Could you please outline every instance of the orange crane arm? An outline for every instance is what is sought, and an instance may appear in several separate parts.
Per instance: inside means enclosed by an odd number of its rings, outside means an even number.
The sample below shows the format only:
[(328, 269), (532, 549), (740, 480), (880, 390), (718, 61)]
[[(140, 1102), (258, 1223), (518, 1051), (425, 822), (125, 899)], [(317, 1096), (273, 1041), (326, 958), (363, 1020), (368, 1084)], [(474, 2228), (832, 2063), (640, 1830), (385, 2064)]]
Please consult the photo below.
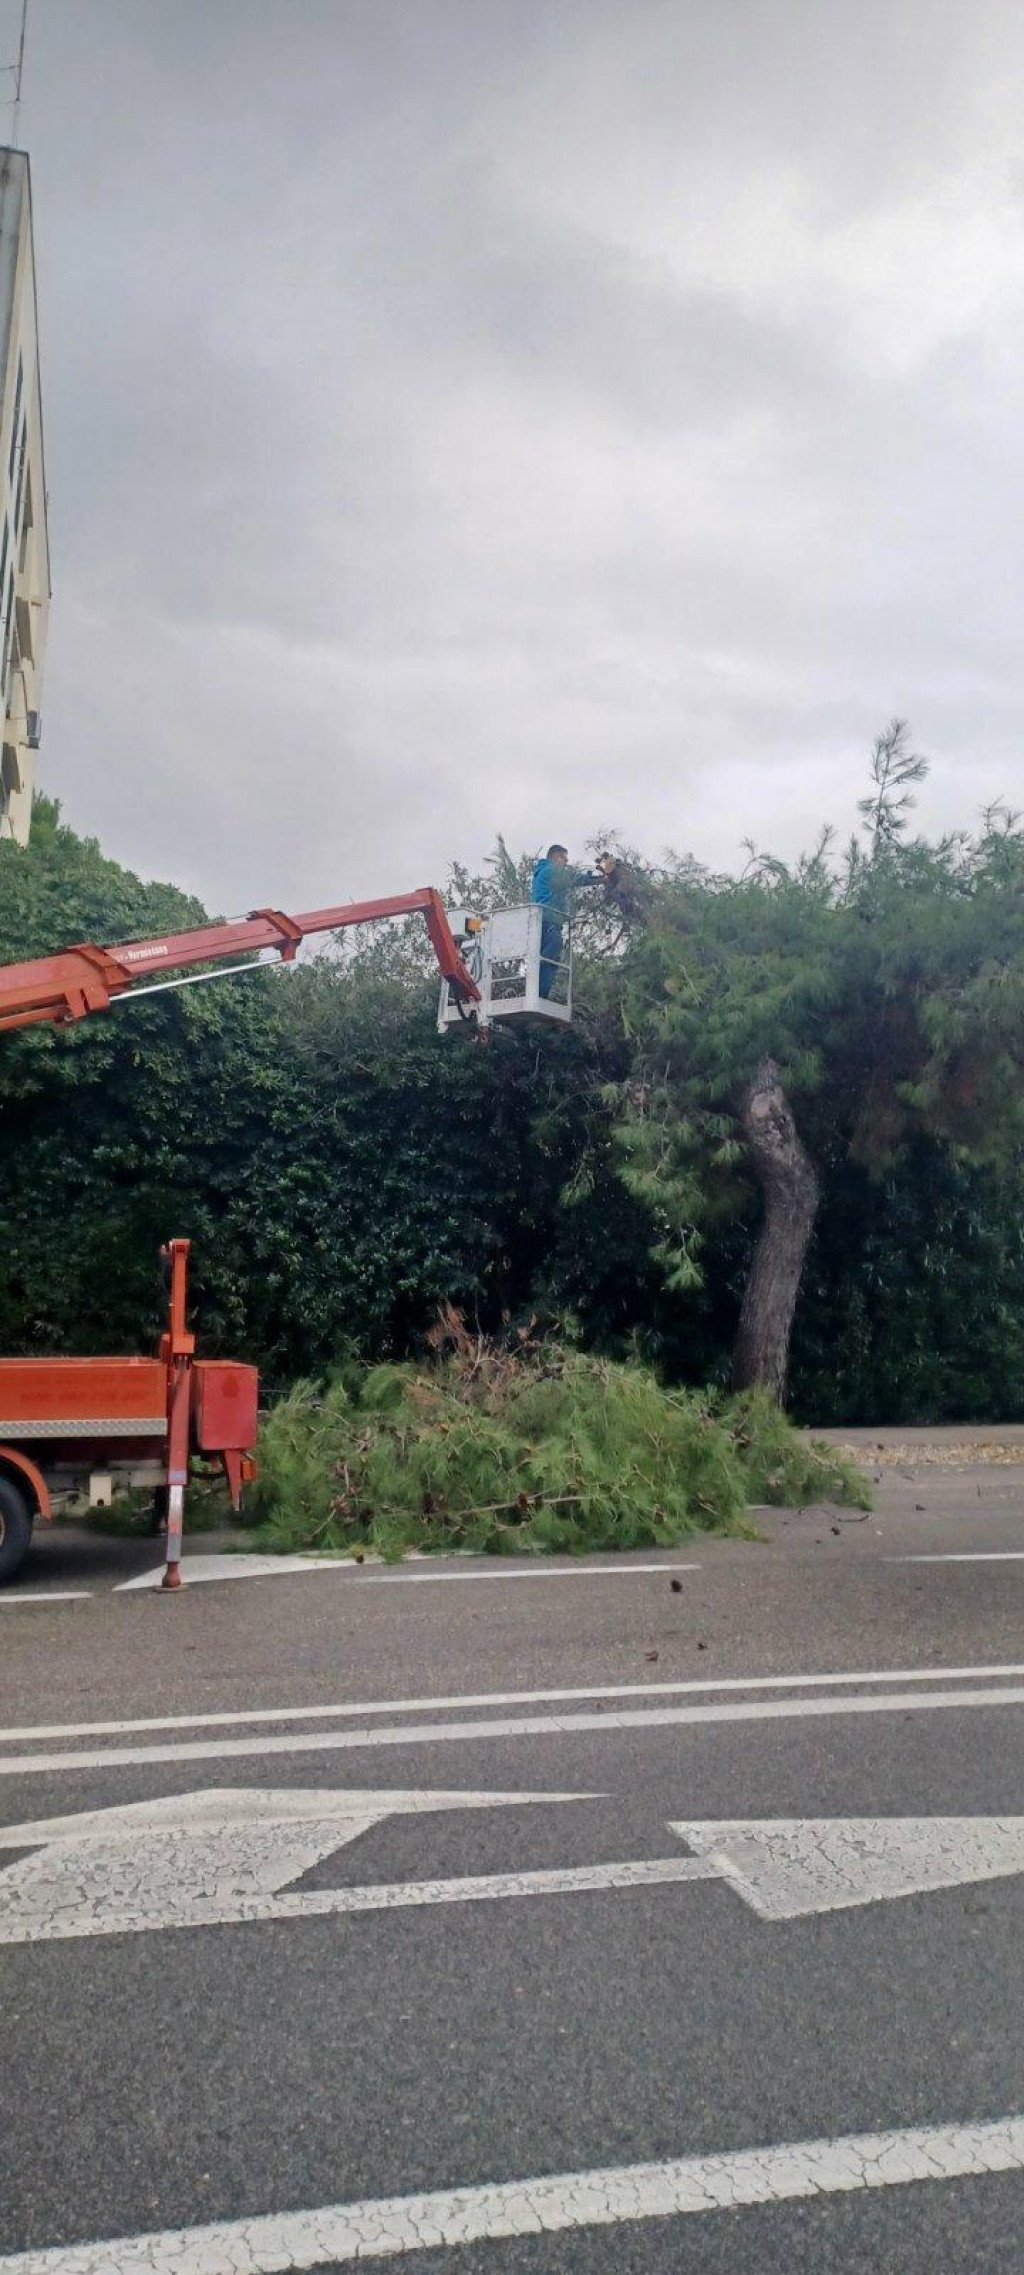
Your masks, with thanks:
[(319, 910), (292, 917), (272, 909), (257, 910), (242, 920), (209, 925), (176, 934), (106, 947), (86, 942), (51, 956), (0, 968), (0, 1032), (38, 1024), (64, 1025), (108, 1008), (112, 1001), (142, 990), (138, 984), (179, 968), (274, 949), (285, 963), (293, 960), (304, 936), (421, 912), (442, 974), (468, 1003), (479, 1001), (479, 989), (466, 968), (450, 928), (442, 899), (434, 888), (422, 888), (411, 893)]

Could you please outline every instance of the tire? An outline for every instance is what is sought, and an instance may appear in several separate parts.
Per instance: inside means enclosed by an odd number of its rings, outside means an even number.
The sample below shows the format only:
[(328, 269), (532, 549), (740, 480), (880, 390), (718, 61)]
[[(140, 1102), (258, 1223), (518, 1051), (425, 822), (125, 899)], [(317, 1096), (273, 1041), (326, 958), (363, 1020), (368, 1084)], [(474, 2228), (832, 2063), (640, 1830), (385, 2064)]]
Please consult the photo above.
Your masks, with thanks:
[(20, 1566), (32, 1540), (33, 1514), (25, 1494), (9, 1477), (0, 1470), (0, 1585), (11, 1579)]

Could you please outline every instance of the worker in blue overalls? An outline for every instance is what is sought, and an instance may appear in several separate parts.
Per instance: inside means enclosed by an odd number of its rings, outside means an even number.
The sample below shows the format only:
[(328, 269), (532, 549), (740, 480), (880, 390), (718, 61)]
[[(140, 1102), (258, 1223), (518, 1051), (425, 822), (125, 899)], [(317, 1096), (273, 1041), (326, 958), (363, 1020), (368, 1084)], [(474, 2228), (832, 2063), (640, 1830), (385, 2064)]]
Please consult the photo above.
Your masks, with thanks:
[(567, 848), (556, 842), (548, 847), (546, 855), (538, 860), (534, 868), (530, 900), (543, 909), (540, 956), (539, 994), (543, 1000), (552, 996), (562, 960), (564, 928), (569, 918), (572, 892), (579, 886), (597, 885), (605, 881), (604, 862), (610, 858), (602, 855), (602, 865), (594, 872), (581, 870), (569, 864)]

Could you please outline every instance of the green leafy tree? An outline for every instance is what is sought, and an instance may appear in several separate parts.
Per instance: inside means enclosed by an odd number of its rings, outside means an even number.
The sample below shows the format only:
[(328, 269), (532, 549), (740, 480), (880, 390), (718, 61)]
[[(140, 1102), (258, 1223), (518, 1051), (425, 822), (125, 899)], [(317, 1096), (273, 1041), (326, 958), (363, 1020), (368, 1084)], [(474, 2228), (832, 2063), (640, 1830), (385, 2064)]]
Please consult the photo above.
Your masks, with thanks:
[(905, 834), (912, 784), (922, 779), (923, 761), (906, 751), (904, 728), (896, 721), (875, 749), (867, 853), (857, 843), (837, 862), (828, 834), (795, 866), (754, 853), (741, 879), (710, 875), (687, 862), (663, 874), (649, 924), (630, 951), (620, 977), (622, 1014), (633, 1040), (633, 1065), (620, 1091), (622, 1175), (654, 1217), (657, 1256), (674, 1290), (692, 1290), (702, 1277), (704, 1248), (717, 1220), (761, 1202), (761, 1217), (740, 1312), (732, 1370), (738, 1385), (763, 1384), (782, 1396), (796, 1302), (820, 1200), (822, 1162), (849, 1159), (879, 1176), (919, 1134), (935, 1139), (965, 1162), (1008, 1164), (1024, 1137), (1024, 836), (1014, 815), (989, 813), (978, 833), (929, 842)]

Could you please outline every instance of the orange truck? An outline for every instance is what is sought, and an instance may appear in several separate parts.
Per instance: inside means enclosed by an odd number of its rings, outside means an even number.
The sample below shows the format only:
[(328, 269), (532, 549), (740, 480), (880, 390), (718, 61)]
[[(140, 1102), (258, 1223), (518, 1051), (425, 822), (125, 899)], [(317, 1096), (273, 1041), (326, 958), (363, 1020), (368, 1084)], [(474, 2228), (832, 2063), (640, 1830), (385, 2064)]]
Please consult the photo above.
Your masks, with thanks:
[(75, 1497), (106, 1503), (117, 1485), (151, 1488), (168, 1526), (164, 1587), (179, 1587), (185, 1489), (193, 1456), (221, 1462), (235, 1509), (240, 1506), (243, 1485), (255, 1475), (259, 1375), (252, 1364), (195, 1358), (195, 1339), (187, 1327), (187, 1279), (190, 1242), (176, 1239), (162, 1253), (169, 1270), (168, 1320), (155, 1357), (0, 1358), (0, 1585), (14, 1575), (30, 1546), (35, 1520), (53, 1518), (55, 1507)]
[[(198, 1360), (186, 1317), (189, 1241), (175, 1239), (163, 1253), (169, 1269), (169, 1318), (156, 1357), (0, 1358), (0, 1584), (12, 1577), (29, 1549), (35, 1520), (51, 1518), (55, 1503), (84, 1491), (94, 1502), (108, 1498), (115, 1482), (154, 1487), (167, 1528), (165, 1588), (180, 1587), (185, 1493), (193, 1456), (219, 1458), (236, 1508), (246, 1479), (255, 1475), (258, 1381), (256, 1368), (243, 1363)], [(273, 908), (173, 935), (104, 947), (90, 941), (33, 961), (0, 967), (0, 1033), (45, 1023), (59, 1027), (158, 992), (252, 972), (268, 954), (290, 964), (306, 934), (333, 932), (386, 918), (422, 916), (442, 975), (471, 1019), (481, 993), (453, 936), (442, 898), (432, 887), (410, 893), (289, 916)], [(163, 976), (189, 966), (203, 967), (180, 979)], [(234, 955), (245, 960), (212, 970)]]

